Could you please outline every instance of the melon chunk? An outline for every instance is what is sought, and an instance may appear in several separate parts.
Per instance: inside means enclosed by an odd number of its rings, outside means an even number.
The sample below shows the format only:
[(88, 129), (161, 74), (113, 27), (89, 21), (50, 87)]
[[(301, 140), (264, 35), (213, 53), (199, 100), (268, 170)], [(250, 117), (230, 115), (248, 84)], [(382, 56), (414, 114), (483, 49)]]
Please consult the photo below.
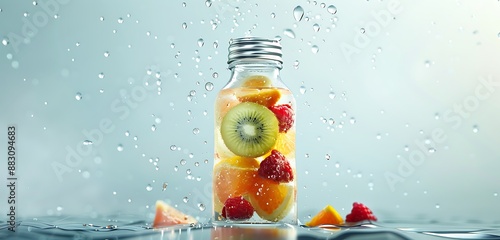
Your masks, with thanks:
[(197, 220), (191, 216), (187, 215), (175, 208), (164, 202), (160, 200), (156, 202), (156, 213), (155, 218), (153, 224), (153, 228), (158, 228), (172, 226), (182, 224), (186, 224), (197, 223)]

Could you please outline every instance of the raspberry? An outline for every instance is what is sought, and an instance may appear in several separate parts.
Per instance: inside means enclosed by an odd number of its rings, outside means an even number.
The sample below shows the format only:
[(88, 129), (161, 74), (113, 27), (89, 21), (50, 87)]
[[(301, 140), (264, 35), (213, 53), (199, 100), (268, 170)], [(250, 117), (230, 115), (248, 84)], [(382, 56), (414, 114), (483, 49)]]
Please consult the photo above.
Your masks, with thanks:
[(282, 105), (278, 105), (269, 107), (269, 108), (276, 116), (279, 122), (279, 132), (286, 132), (293, 126), (294, 122), (294, 113), (292, 108), (290, 104), (280, 104)]
[(263, 160), (260, 164), (258, 171), (259, 176), (264, 178), (273, 180), (277, 182), (289, 182), (294, 179), (293, 172), (289, 162), (285, 157), (285, 156), (278, 151), (273, 149), (270, 155)]
[(224, 206), (221, 213), (222, 217), (232, 220), (243, 220), (250, 219), (253, 215), (254, 209), (250, 202), (243, 198), (244, 197), (239, 196), (239, 197), (228, 198), (225, 202)]
[(377, 221), (377, 218), (375, 217), (370, 209), (362, 203), (354, 202), (353, 207), (351, 211), (346, 217), (346, 222), (350, 222), (351, 223), (368, 220)]

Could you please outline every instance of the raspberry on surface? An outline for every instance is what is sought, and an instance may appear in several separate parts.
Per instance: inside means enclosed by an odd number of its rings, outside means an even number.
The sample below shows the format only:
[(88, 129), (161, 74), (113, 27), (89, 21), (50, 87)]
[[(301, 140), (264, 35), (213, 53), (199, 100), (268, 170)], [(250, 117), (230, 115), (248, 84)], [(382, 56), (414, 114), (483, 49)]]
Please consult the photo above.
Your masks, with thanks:
[(242, 197), (240, 196), (238, 197), (228, 198), (225, 202), (221, 212), (222, 217), (223, 217), (230, 220), (245, 220), (250, 219), (253, 215), (254, 209), (250, 202)]
[(353, 207), (351, 211), (346, 217), (346, 222), (355, 223), (355, 222), (366, 221), (377, 221), (377, 219), (369, 208), (363, 204), (362, 203), (354, 202)]

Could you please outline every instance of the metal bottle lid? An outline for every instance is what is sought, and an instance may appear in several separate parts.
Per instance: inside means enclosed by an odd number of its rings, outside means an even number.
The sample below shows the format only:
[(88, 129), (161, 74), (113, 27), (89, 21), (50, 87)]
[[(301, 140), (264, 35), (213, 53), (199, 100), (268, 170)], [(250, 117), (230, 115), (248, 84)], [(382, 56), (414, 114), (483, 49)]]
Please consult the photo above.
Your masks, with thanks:
[(228, 59), (228, 65), (238, 60), (249, 59), (253, 59), (272, 60), (280, 62), (278, 63), (283, 63), (282, 56), (282, 49), (280, 41), (277, 39), (268, 39), (256, 37), (244, 37), (240, 38), (236, 38), (230, 40)]

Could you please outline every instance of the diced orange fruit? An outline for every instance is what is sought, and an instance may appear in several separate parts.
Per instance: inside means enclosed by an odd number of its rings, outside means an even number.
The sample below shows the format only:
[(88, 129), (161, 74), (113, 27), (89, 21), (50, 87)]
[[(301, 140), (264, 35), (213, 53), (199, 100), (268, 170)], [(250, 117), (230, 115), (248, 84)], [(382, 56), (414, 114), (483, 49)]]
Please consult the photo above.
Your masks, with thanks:
[(162, 201), (156, 201), (156, 213), (155, 218), (153, 224), (153, 228), (158, 228), (171, 226), (181, 224), (188, 224), (195, 223), (198, 221), (191, 216), (185, 214), (173, 207)]
[(284, 218), (288, 213), (292, 207), (294, 203), (295, 195), (295, 190), (293, 185), (287, 184), (281, 184), (274, 181), (258, 177), (252, 190), (249, 195), (252, 205), (259, 216), (264, 219), (270, 221), (278, 221)]
[(314, 227), (322, 225), (338, 225), (343, 223), (344, 221), (342, 217), (339, 214), (331, 205), (327, 205), (326, 207), (319, 212), (308, 222), (305, 225), (309, 227)]
[(264, 87), (268, 87), (271, 85), (271, 81), (268, 77), (260, 75), (254, 75), (249, 77), (243, 81), (242, 87), (254, 87), (259, 88)]
[(279, 90), (272, 88), (264, 88), (262, 89), (240, 89), (240, 90), (236, 92), (236, 96), (239, 101), (242, 102), (252, 102), (260, 104), (265, 106), (268, 107), (275, 105), (277, 103), (281, 96), (281, 94)]
[(257, 171), (259, 167), (259, 162), (253, 158), (248, 158), (236, 156), (231, 158), (222, 160), (214, 168), (213, 186), (215, 195), (214, 199), (216, 207), (215, 211), (220, 213), (222, 209), (222, 205), (228, 198), (246, 195), (252, 188), (254, 184), (254, 180), (257, 176)]

